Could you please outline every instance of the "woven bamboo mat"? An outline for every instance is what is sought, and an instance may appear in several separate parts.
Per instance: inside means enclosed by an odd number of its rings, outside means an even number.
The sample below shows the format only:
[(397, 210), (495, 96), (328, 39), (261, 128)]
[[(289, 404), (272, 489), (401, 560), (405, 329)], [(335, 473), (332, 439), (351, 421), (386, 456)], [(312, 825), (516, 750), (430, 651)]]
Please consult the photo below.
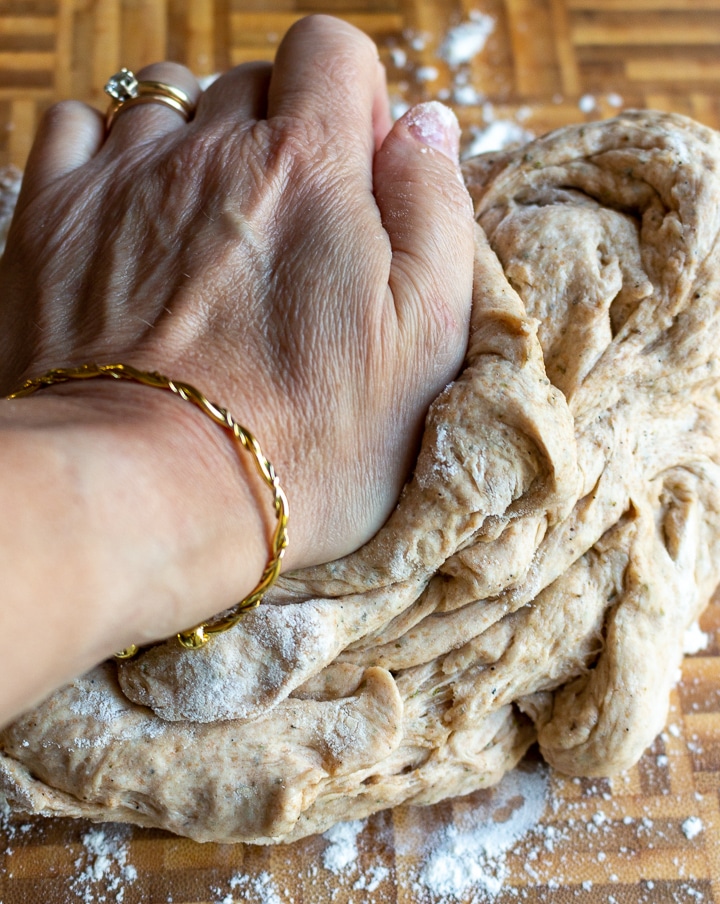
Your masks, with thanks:
[[(402, 808), (368, 819), (344, 840), (318, 837), (282, 847), (199, 845), (161, 832), (62, 820), (0, 818), (0, 904), (60, 904), (104, 902), (127, 904), (420, 904), (546, 902), (553, 904), (720, 904), (720, 603), (712, 604), (700, 624), (709, 637), (707, 648), (685, 660), (682, 680), (673, 694), (668, 727), (634, 769), (612, 780), (572, 781), (546, 771), (533, 760), (502, 788), (428, 808)], [(0, 0), (0, 164), (23, 166), (39, 116), (54, 100), (76, 96), (104, 109), (102, 84), (121, 64), (134, 68), (165, 57), (181, 61), (203, 76), (250, 59), (271, 59), (280, 37), (295, 19), (312, 11), (343, 16), (368, 32), (377, 41), (397, 105), (438, 97), (454, 104), (470, 142), (495, 122), (509, 135), (522, 130), (537, 134), (567, 123), (610, 116), (623, 107), (649, 107), (685, 113), (720, 129), (720, 0), (257, 0)], [(490, 17), (492, 28), (482, 52), (453, 70), (437, 54), (448, 29), (479, 12)]]

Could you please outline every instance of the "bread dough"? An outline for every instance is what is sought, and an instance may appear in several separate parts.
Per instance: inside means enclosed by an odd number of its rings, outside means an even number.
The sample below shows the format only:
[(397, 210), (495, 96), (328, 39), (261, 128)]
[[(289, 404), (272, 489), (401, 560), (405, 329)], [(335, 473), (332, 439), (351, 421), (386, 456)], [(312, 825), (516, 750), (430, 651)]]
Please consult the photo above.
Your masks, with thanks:
[(471, 159), (463, 168), (478, 218), (472, 331), (464, 370), (431, 407), (416, 469), (388, 523), (363, 549), (337, 562), (284, 576), (261, 607), (199, 651), (185, 652), (171, 641), (125, 664), (105, 663), (66, 687), (0, 734), (0, 787), (17, 810), (159, 826), (201, 841), (288, 841), (402, 802), (427, 803), (496, 783), (536, 739), (546, 760), (566, 774), (602, 776), (632, 766), (665, 723), (669, 693), (680, 663), (682, 636), (707, 603), (720, 577), (720, 322), (719, 317), (720, 135), (679, 116), (630, 112), (613, 120), (559, 130), (520, 149)]

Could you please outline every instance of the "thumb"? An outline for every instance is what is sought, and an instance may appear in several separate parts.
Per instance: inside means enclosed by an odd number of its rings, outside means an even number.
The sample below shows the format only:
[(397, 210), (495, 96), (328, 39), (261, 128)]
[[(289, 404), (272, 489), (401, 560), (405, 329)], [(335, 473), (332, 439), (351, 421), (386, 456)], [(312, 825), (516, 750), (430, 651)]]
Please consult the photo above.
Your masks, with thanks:
[(437, 101), (416, 105), (394, 124), (375, 156), (373, 176), (376, 202), (392, 248), (392, 259), (389, 282), (399, 320), (425, 333), (429, 338), (438, 332), (448, 340), (454, 332), (466, 336), (472, 291), (473, 247), (473, 215), (471, 201), (462, 181), (458, 159), (460, 128), (453, 112)]

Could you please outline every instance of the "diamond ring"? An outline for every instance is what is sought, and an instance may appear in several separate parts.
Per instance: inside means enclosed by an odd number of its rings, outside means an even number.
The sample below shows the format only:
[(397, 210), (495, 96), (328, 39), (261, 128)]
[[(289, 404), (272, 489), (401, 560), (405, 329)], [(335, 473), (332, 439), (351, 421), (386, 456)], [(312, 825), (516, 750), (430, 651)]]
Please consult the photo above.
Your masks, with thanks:
[(190, 96), (181, 89), (163, 82), (152, 80), (138, 80), (132, 71), (123, 68), (109, 79), (104, 89), (111, 99), (111, 103), (106, 114), (106, 126), (109, 130), (117, 115), (124, 109), (137, 104), (156, 103), (169, 107), (183, 116), (186, 122), (194, 116), (195, 106)]

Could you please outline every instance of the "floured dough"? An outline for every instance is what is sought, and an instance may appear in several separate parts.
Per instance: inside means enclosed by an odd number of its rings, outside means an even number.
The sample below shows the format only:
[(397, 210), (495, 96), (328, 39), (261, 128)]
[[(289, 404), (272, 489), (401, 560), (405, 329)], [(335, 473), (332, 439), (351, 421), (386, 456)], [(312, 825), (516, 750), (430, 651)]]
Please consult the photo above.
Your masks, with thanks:
[(57, 693), (0, 734), (0, 787), (16, 809), (160, 826), (198, 840), (273, 842), (297, 838), (402, 802), (427, 803), (496, 783), (536, 739), (546, 760), (565, 773), (605, 775), (632, 765), (664, 724), (685, 630), (697, 618), (720, 579), (720, 319), (719, 315), (720, 135), (679, 116), (630, 112), (612, 121), (563, 129), (513, 152), (485, 155), (464, 166), (478, 221), (473, 316), (464, 371), (431, 407), (417, 468), (392, 516), (371, 543), (343, 560), (284, 577), (259, 609), (199, 651), (183, 652), (175, 642), (157, 646), (130, 663), (102, 665)]

